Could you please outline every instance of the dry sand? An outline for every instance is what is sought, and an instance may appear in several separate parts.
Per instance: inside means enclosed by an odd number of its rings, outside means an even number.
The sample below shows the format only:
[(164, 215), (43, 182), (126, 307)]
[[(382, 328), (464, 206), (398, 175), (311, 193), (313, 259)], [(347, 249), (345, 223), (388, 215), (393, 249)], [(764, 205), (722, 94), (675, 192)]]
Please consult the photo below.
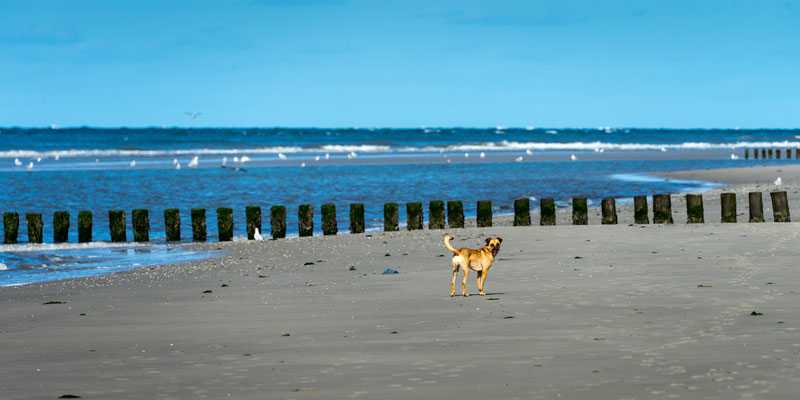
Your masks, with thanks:
[[(200, 262), (134, 270), (120, 275), (0, 288), (0, 399), (55, 399), (68, 393), (87, 399), (221, 399), (472, 398), (533, 399), (788, 399), (800, 389), (800, 314), (799, 231), (797, 223), (746, 223), (746, 192), (753, 190), (771, 192), (776, 168), (747, 169), (752, 177), (739, 182), (739, 171), (692, 172), (721, 182), (741, 184), (705, 194), (706, 225), (686, 225), (680, 196), (673, 196), (675, 225), (633, 225), (630, 206), (620, 207), (620, 225), (602, 226), (594, 209), (590, 226), (505, 227), (347, 235), (260, 242), (209, 243), (197, 246), (221, 250), (223, 257)], [(441, 242), (444, 231), (454, 235), (455, 246), (478, 247), (486, 236), (503, 236), (503, 247), (486, 282), (487, 296), (477, 296), (474, 273), (467, 282), (471, 297), (449, 297), (450, 274), (449, 255)], [(719, 224), (719, 192), (739, 192), (740, 224)], [(780, 167), (790, 205), (799, 204), (800, 168)], [(769, 195), (765, 195), (765, 217), (771, 221)], [(561, 211), (558, 222), (566, 224), (570, 214)], [(382, 275), (387, 267), (400, 273)]]

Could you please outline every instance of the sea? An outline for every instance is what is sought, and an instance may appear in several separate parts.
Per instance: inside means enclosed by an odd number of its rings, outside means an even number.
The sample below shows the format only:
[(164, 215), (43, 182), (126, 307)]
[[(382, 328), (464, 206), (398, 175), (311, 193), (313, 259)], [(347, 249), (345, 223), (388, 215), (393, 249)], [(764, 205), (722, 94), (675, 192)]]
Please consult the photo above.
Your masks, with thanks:
[[(404, 223), (403, 203), (435, 201), (462, 200), (466, 217), (474, 217), (478, 200), (492, 200), (494, 215), (512, 214), (514, 199), (529, 198), (534, 209), (541, 198), (554, 198), (558, 207), (569, 207), (572, 197), (586, 197), (592, 206), (605, 197), (616, 197), (618, 202), (632, 201), (632, 196), (697, 191), (715, 187), (715, 183), (662, 179), (652, 174), (670, 171), (797, 163), (793, 149), (800, 147), (800, 130), (741, 129), (624, 129), (605, 127), (586, 129), (561, 129), (528, 127), (379, 129), (373, 128), (324, 129), (320, 128), (61, 128), (55, 126), (44, 128), (0, 128), (0, 197), (0, 212), (16, 212), (20, 214), (19, 245), (0, 245), (0, 286), (14, 285), (120, 272), (127, 269), (212, 257), (218, 254), (188, 250), (180, 244), (166, 244), (163, 211), (174, 207), (180, 210), (183, 242), (191, 242), (191, 208), (207, 209), (209, 240), (216, 241), (216, 208), (231, 207), (234, 211), (234, 240), (246, 240), (245, 206), (262, 206), (264, 237), (270, 235), (269, 207), (276, 205), (287, 206), (287, 236), (298, 236), (297, 209), (302, 203), (315, 206), (315, 234), (321, 234), (320, 205), (330, 203), (336, 206), (340, 234), (348, 233), (349, 203), (364, 203), (368, 231), (382, 230), (383, 203), (401, 203), (401, 227)], [(108, 210), (126, 210), (129, 239), (133, 237), (129, 212), (142, 208), (150, 210), (151, 245), (109, 243)], [(53, 244), (52, 225), (54, 211), (70, 211), (71, 225), (68, 244)], [(77, 245), (77, 214), (85, 210), (93, 212), (95, 243)], [(42, 213), (45, 244), (28, 244), (25, 213)], [(754, 148), (792, 149), (792, 159), (752, 159)], [(750, 160), (744, 157), (745, 148), (751, 150)]]

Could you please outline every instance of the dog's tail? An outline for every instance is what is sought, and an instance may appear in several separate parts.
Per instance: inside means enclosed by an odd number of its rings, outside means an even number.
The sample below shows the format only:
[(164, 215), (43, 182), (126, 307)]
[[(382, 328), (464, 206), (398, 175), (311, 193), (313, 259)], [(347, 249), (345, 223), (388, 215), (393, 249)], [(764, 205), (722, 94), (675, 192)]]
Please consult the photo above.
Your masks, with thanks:
[(450, 240), (454, 239), (453, 238), (453, 237), (449, 235), (445, 235), (444, 239), (444, 243), (447, 248), (451, 251), (455, 253), (458, 253), (458, 249), (457, 251), (450, 243)]

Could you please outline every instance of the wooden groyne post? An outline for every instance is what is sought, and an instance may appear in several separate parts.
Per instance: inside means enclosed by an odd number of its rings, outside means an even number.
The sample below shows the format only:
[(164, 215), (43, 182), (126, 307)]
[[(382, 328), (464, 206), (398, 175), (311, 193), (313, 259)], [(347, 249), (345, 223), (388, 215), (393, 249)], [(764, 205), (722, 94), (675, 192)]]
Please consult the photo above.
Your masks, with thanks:
[(698, 194), (688, 194), (685, 196), (687, 211), (687, 224), (704, 223), (704, 211), (703, 204), (702, 195)]
[(601, 204), (601, 214), (602, 212), (601, 224), (617, 224), (618, 220), (617, 215), (615, 203), (615, 199), (611, 197), (607, 197), (602, 199)]
[(331, 203), (321, 205), (322, 227), (323, 235), (327, 236), (330, 235), (336, 235), (338, 232), (338, 227), (336, 218), (336, 214), (335, 205)]
[(132, 220), (134, 240), (136, 242), (149, 242), (149, 232), (150, 228), (149, 217), (149, 211), (146, 209), (134, 209), (132, 212)]
[(54, 243), (64, 243), (68, 242), (68, 238), (70, 222), (70, 216), (69, 212), (63, 211), (58, 211), (54, 213), (53, 220), (53, 229), (54, 227), (53, 235), (53, 239)]
[(233, 237), (234, 222), (233, 217), (233, 212), (232, 208), (223, 207), (219, 207), (217, 210), (217, 214), (218, 236), (220, 242), (225, 241), (232, 241)]
[(671, 211), (671, 198), (669, 194), (659, 194), (657, 195), (653, 195), (653, 216), (654, 214), (653, 223), (656, 224), (674, 224)]
[(790, 222), (790, 216), (788, 204), (787, 193), (786, 191), (781, 191), (779, 192), (771, 192), (770, 194), (772, 202), (773, 210), (774, 222)]
[(84, 211), (79, 211), (78, 218), (78, 239), (79, 243), (87, 243), (92, 242), (93, 238), (93, 215), (91, 211)]
[(477, 201), (477, 227), (492, 227), (492, 208), (491, 201), (487, 200)]
[(749, 204), (749, 222), (754, 223), (765, 222), (763, 215), (763, 205), (762, 196), (761, 192), (748, 192)]
[(449, 228), (464, 228), (464, 218), (463, 205), (461, 201), (447, 201), (447, 220)]
[(540, 226), (552, 226), (556, 225), (556, 218), (555, 203), (553, 198), (544, 198), (540, 200)]
[(648, 209), (647, 196), (643, 195), (638, 196), (634, 196), (634, 222), (637, 224), (649, 224), (649, 216)]
[(399, 231), (399, 211), (397, 203), (384, 203), (384, 231)]
[(272, 206), (270, 211), (271, 215), (271, 234), (273, 239), (286, 238), (286, 207), (281, 205), (276, 206)]
[(4, 215), (4, 244), (17, 244), (18, 240), (19, 218), (18, 213), (14, 212), (5, 212)]
[(26, 213), (26, 218), (28, 230), (28, 239), (30, 243), (43, 243), (43, 234), (42, 230), (43, 226), (42, 216), (41, 213)]
[(753, 153), (754, 159), (758, 159), (759, 157), (759, 152), (757, 148), (755, 149), (753, 149)]
[(761, 158), (763, 159), (767, 159), (767, 153), (766, 149), (761, 149)]
[(304, 237), (313, 236), (313, 228), (314, 224), (313, 217), (313, 205), (308, 204), (304, 204), (299, 206), (298, 213), (298, 228), (300, 237)]
[(429, 229), (445, 229), (445, 205), (444, 201), (431, 201), (429, 204)]
[(749, 149), (745, 148), (744, 151), (744, 157), (745, 159), (749, 159)]
[(513, 226), (531, 226), (530, 209), (530, 200), (526, 198), (515, 200), (514, 207), (515, 210)]
[(193, 236), (193, 241), (200, 242), (205, 242), (207, 238), (206, 210), (201, 208), (192, 208), (191, 211), (192, 228)]
[(180, 233), (181, 222), (180, 219), (180, 213), (179, 209), (165, 209), (164, 212), (164, 216), (166, 236), (166, 240), (169, 242), (177, 242), (181, 240)]
[(735, 193), (721, 193), (721, 223), (737, 223), (736, 204), (736, 197)]
[(572, 205), (572, 219), (573, 225), (588, 225), (588, 205), (586, 197), (577, 197), (573, 198)]
[(353, 234), (363, 233), (365, 230), (365, 216), (364, 205), (361, 203), (357, 203), (355, 204), (350, 204), (350, 233)]
[(248, 240), (255, 240), (255, 232), (256, 228), (261, 234), (263, 232), (262, 225), (262, 215), (260, 206), (246, 206), (245, 214), (246, 218), (246, 224), (247, 234)]
[(407, 230), (422, 230), (424, 227), (424, 217), (422, 203), (420, 202), (416, 202), (412, 203), (406, 203), (407, 219)]
[(109, 210), (109, 226), (111, 241), (114, 242), (123, 242), (127, 241), (126, 226), (126, 216), (124, 210)]

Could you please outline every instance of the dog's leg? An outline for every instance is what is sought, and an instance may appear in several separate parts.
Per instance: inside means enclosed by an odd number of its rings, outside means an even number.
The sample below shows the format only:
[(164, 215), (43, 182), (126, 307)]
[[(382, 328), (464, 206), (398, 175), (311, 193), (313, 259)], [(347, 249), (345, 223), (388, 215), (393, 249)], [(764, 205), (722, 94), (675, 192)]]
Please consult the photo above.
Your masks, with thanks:
[(483, 295), (482, 282), (483, 271), (479, 271), (476, 271), (477, 275), (477, 287), (479, 291), (480, 294)]
[(462, 293), (464, 297), (468, 297), (469, 295), (466, 291), (466, 284), (468, 277), (469, 272), (469, 268), (464, 268), (462, 264), (462, 269), (464, 272), (464, 276), (462, 282)]
[(480, 295), (485, 295), (484, 290), (484, 285), (486, 278), (488, 274), (488, 271), (482, 271), (482, 273), (480, 277), (479, 288)]
[(455, 262), (455, 257), (452, 261), (452, 268), (453, 266), (452, 273), (453, 277), (452, 275), (451, 289), (450, 296), (453, 297), (454, 295), (455, 284), (459, 268), (459, 263)]

